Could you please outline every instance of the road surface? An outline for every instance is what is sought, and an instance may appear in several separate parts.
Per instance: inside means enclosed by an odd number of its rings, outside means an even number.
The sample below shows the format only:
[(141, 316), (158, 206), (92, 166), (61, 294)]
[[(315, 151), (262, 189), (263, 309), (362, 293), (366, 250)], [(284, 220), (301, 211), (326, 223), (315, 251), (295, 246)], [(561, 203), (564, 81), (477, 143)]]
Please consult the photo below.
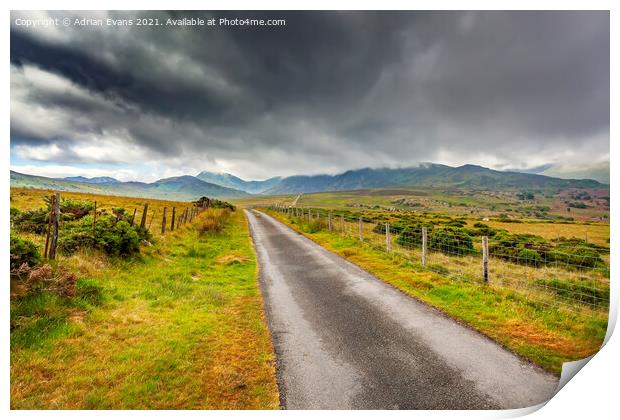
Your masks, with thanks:
[(277, 375), (282, 407), (289, 409), (490, 409), (527, 407), (546, 401), (552, 396), (558, 382), (558, 378), (523, 360), (491, 340), (443, 315), (438, 311), (406, 295), (263, 213), (255, 211), (246, 211), (260, 264), (260, 280), (277, 359)]

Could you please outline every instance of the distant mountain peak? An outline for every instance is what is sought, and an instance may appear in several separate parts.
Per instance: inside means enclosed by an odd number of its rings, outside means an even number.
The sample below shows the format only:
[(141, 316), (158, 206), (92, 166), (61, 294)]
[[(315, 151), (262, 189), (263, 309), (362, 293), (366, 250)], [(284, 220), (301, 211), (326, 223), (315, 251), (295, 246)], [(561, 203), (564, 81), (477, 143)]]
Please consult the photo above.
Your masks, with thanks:
[(261, 193), (268, 189), (273, 188), (278, 183), (281, 178), (279, 177), (275, 177), (264, 180), (256, 181), (258, 180), (247, 181), (232, 174), (220, 172), (211, 172), (206, 170), (200, 172), (196, 177), (201, 180), (228, 188), (232, 188), (247, 192), (247, 193), (254, 194)]
[(89, 178), (82, 176), (73, 176), (69, 177), (62, 178), (69, 181), (81, 182), (91, 184), (110, 183), (119, 183), (120, 181), (112, 177), (103, 176), (97, 177), (93, 177)]

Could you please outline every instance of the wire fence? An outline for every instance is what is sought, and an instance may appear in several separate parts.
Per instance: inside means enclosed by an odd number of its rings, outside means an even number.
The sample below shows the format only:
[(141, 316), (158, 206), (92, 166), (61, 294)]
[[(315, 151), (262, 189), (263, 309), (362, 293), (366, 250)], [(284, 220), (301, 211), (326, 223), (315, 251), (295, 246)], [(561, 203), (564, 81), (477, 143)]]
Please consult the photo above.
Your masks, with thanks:
[(435, 226), (431, 224), (407, 226), (390, 222), (389, 215), (363, 216), (317, 208), (288, 207), (274, 205), (268, 209), (278, 212), (306, 232), (311, 233), (322, 231), (358, 240), (362, 244), (387, 253), (401, 256), (411, 261), (418, 269), (433, 272), (446, 279), (509, 289), (524, 294), (540, 303), (552, 305), (560, 304), (572, 309), (607, 309), (609, 305), (609, 288), (610, 283), (608, 249), (579, 241), (564, 240), (561, 244), (545, 241), (519, 241), (510, 236), (481, 232), (476, 235), (464, 234), (462, 230)]
[[(43, 258), (49, 260), (55, 260), (59, 241), (59, 236), (65, 224), (70, 224), (76, 221), (76, 215), (81, 219), (88, 216), (90, 223), (89, 234), (94, 242), (98, 234), (98, 226), (103, 216), (113, 217), (116, 222), (123, 221), (127, 222), (131, 228), (140, 229), (152, 235), (158, 234), (162, 236), (179, 228), (187, 223), (192, 222), (197, 215), (211, 206), (211, 201), (207, 198), (195, 202), (181, 203), (171, 206), (162, 205), (159, 201), (145, 199), (143, 205), (130, 207), (130, 209), (123, 207), (114, 207), (110, 209), (110, 213), (105, 209), (100, 208), (96, 200), (70, 200), (64, 203), (60, 193), (56, 192), (45, 198), (48, 205), (46, 209), (42, 209), (25, 212), (26, 223), (20, 223), (21, 231), (29, 231), (45, 235)], [(13, 228), (13, 220), (10, 227)]]

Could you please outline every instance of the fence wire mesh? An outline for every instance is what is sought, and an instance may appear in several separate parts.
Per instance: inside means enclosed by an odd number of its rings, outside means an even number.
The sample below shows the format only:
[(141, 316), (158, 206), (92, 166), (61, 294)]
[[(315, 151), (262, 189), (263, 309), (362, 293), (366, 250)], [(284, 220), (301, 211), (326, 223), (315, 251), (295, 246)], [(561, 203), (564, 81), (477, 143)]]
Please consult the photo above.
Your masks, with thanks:
[(390, 223), (388, 216), (367, 217), (325, 209), (277, 206), (268, 208), (280, 213), (309, 233), (325, 231), (360, 241), (363, 245), (408, 259), (420, 270), (431, 271), (443, 278), (453, 281), (462, 281), (493, 287), (507, 288), (547, 305), (562, 305), (570, 309), (580, 309), (585, 308), (606, 310), (609, 306), (609, 270), (608, 249), (569, 240), (555, 243), (551, 241), (517, 241), (513, 238), (500, 235), (473, 235), (465, 234), (457, 229), (438, 228), (430, 223), (425, 226), (404, 226)]

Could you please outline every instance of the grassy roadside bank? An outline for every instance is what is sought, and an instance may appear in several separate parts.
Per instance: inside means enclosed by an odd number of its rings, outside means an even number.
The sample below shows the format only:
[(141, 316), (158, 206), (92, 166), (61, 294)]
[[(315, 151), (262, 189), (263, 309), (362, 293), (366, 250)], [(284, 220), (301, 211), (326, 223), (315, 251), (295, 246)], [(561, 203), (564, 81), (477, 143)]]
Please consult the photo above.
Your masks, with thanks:
[(285, 223), (326, 248), (344, 257), (407, 294), (433, 306), (450, 316), (467, 324), (503, 345), (517, 354), (530, 360), (551, 372), (559, 374), (563, 362), (579, 359), (591, 355), (599, 349), (605, 336), (608, 312), (585, 309), (576, 311), (558, 307), (550, 307), (534, 301), (515, 291), (467, 282), (450, 281), (432, 272), (426, 271), (418, 264), (396, 254), (387, 254), (366, 244), (360, 244), (359, 240), (323, 230), (316, 230), (306, 222), (291, 219), (280, 213), (266, 211), (272, 216)]
[(220, 233), (200, 233), (198, 229), (207, 213), (200, 214), (194, 224), (184, 226), (153, 245), (143, 249), (142, 256), (126, 261), (110, 259), (96, 253), (80, 253), (61, 259), (60, 264), (78, 275), (82, 284), (87, 284), (72, 303), (45, 293), (11, 301), (11, 409), (276, 409), (279, 405), (270, 335), (264, 317), (257, 277), (257, 266), (243, 211), (235, 211)]

